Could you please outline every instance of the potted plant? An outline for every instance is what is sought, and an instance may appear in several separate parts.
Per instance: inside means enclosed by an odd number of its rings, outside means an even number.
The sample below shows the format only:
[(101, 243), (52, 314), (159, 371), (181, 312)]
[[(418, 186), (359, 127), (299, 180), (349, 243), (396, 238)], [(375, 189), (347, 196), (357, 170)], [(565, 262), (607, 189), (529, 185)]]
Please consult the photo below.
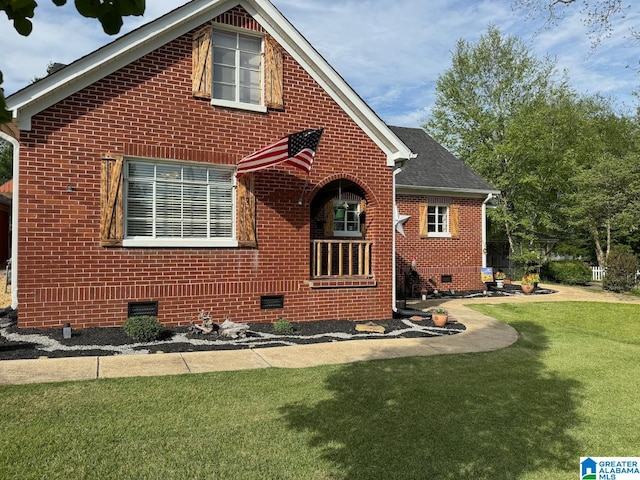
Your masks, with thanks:
[(498, 270), (494, 275), (494, 279), (496, 283), (497, 288), (503, 288), (504, 282), (506, 278), (506, 274), (501, 270)]
[(540, 280), (539, 274), (535, 273), (529, 273), (522, 277), (521, 286), (523, 293), (532, 293), (536, 286)]
[(432, 314), (432, 320), (435, 326), (440, 327), (441, 327), (445, 326), (448, 321), (448, 312), (445, 308), (441, 307), (440, 307), (433, 313)]

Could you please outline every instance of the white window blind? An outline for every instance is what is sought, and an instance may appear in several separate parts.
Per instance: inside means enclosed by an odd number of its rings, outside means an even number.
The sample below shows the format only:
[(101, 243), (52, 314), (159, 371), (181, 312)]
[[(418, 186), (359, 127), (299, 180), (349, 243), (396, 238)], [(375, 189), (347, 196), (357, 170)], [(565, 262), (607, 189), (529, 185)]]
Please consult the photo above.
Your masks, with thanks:
[(217, 167), (188, 164), (133, 160), (127, 162), (125, 170), (125, 187), (126, 191), (125, 214), (125, 239), (136, 239), (232, 239), (234, 234), (233, 169), (228, 167)]

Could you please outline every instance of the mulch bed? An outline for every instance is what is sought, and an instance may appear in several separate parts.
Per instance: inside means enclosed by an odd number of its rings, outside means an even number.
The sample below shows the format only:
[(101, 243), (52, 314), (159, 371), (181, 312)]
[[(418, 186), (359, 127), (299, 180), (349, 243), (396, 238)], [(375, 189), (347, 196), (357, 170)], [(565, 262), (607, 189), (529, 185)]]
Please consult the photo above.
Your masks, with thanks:
[[(0, 360), (68, 357), (79, 356), (96, 356), (166, 352), (180, 352), (258, 348), (340, 341), (388, 338), (424, 338), (456, 334), (467, 328), (452, 318), (444, 328), (435, 327), (428, 313), (418, 311), (428, 306), (418, 299), (407, 303), (409, 310), (402, 309), (400, 317), (372, 322), (385, 327), (385, 333), (358, 332), (355, 327), (359, 323), (368, 323), (342, 320), (328, 320), (292, 323), (293, 331), (289, 334), (276, 334), (271, 323), (250, 324), (250, 329), (245, 338), (225, 339), (211, 335), (190, 333), (188, 327), (175, 327), (167, 328), (162, 338), (155, 342), (137, 342), (128, 337), (122, 328), (89, 328), (74, 331), (70, 339), (63, 339), (62, 328), (49, 330), (19, 329), (16, 323), (16, 312), (8, 308), (0, 312)], [(500, 296), (523, 295), (520, 286), (506, 284), (504, 289), (491, 288), (486, 292), (466, 292), (442, 291), (435, 295), (429, 295), (427, 300)], [(533, 294), (542, 295), (556, 292), (548, 289), (537, 289)], [(421, 321), (413, 317), (416, 313), (420, 313)]]
[(6, 312), (6, 316), (0, 319), (0, 360), (15, 359), (30, 359), (42, 357), (98, 356), (128, 354), (142, 354), (160, 352), (179, 352), (257, 348), (351, 340), (360, 340), (386, 338), (408, 338), (441, 336), (455, 334), (465, 330), (465, 326), (451, 319), (449, 324), (442, 328), (434, 327), (430, 317), (423, 315), (423, 319), (395, 318), (372, 322), (385, 327), (385, 333), (358, 332), (355, 328), (358, 323), (368, 323), (340, 320), (332, 320), (292, 323), (293, 331), (289, 334), (276, 334), (273, 325), (268, 323), (250, 324), (250, 329), (245, 338), (233, 339), (217, 338), (215, 334), (197, 334), (189, 332), (187, 327), (172, 327), (167, 329), (161, 339), (155, 342), (139, 343), (128, 337), (122, 328), (89, 328), (73, 331), (70, 339), (63, 339), (62, 328), (49, 330), (27, 329), (18, 329), (14, 317), (16, 312)]

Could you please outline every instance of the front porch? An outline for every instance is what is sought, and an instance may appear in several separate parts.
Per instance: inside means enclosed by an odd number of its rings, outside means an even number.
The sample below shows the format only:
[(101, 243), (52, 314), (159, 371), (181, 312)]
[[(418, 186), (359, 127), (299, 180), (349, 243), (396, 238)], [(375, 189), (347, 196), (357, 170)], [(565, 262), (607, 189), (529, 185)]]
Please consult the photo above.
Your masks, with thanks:
[(324, 240), (311, 240), (311, 278), (315, 279), (330, 278), (334, 277), (367, 278), (372, 277), (371, 264), (371, 259), (373, 242), (365, 240), (322, 239)]

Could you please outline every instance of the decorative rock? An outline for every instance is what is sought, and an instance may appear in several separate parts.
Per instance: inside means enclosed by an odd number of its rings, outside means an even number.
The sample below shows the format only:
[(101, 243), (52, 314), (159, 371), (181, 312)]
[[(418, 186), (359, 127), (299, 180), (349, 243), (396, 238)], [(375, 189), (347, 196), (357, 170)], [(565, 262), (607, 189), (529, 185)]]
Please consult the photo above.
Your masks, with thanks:
[(414, 315), (415, 316), (411, 316), (409, 319), (413, 321), (422, 321), (425, 317), (418, 315)]
[(369, 323), (361, 324), (357, 324), (355, 328), (357, 330), (355, 331), (366, 332), (381, 333), (385, 333), (385, 328), (372, 322), (367, 322)]

